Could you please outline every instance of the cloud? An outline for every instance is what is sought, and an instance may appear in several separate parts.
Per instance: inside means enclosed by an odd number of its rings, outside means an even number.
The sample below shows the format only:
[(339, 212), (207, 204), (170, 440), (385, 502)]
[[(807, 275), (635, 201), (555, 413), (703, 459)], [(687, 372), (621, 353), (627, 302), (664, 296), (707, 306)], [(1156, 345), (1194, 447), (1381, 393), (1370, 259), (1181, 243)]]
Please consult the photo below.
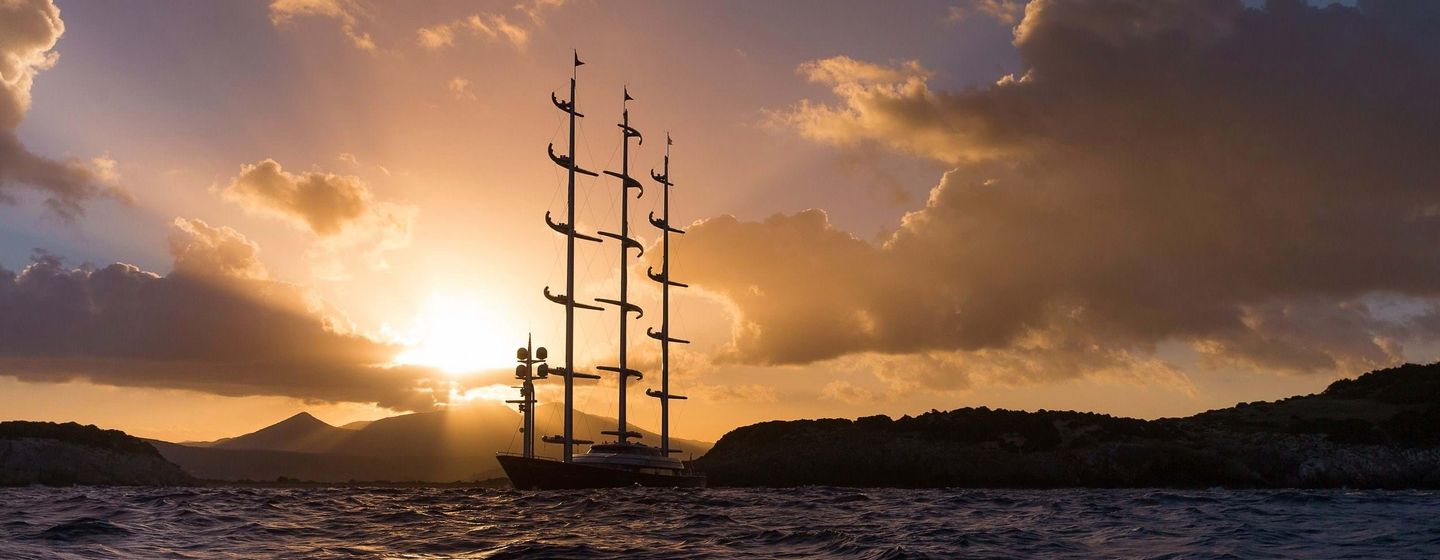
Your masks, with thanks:
[(196, 220), (175, 219), (170, 242), (175, 268), (165, 277), (120, 262), (97, 270), (67, 267), (55, 256), (41, 253), (19, 274), (0, 268), (0, 373), (31, 382), (62, 382), (79, 379), (101, 384), (193, 390), (227, 396), (274, 395), (321, 401), (371, 402), (397, 409), (424, 410), (448, 395), (448, 387), (425, 368), (386, 366), (400, 348), (356, 334), (343, 319), (325, 313), (323, 302), (305, 287), (272, 280), (258, 260), (259, 247), (235, 231)]
[(872, 391), (843, 380), (833, 380), (821, 389), (821, 398), (838, 401), (849, 404), (868, 404), (877, 401), (877, 397)]
[(1009, 154), (1001, 147), (974, 140), (971, 136), (981, 134), (987, 124), (970, 115), (942, 110), (950, 95), (931, 91), (927, 82), (934, 74), (920, 65), (918, 61), (909, 61), (897, 66), (885, 66), (839, 56), (802, 64), (796, 71), (813, 82), (829, 85), (843, 103), (831, 105), (805, 100), (787, 111), (768, 112), (770, 123), (795, 129), (804, 137), (821, 142), (842, 146), (854, 146), (866, 142), (879, 142), (919, 156), (932, 158), (949, 163), (993, 158)]
[(1173, 377), (1177, 370), (1155, 357), (1161, 344), (1174, 343), (1197, 353), (1205, 363), (1294, 372), (1353, 371), (1402, 361), (1405, 341), (1429, 340), (1440, 289), (1440, 161), (1432, 153), (1440, 134), (1440, 8), (1426, 3), (1361, 2), (1358, 8), (1278, 2), (1257, 10), (1230, 1), (1034, 0), (1016, 29), (1015, 45), (1027, 66), (1020, 77), (1004, 77), (990, 87), (940, 92), (929, 87), (933, 72), (914, 62), (882, 65), (838, 57), (801, 65), (802, 76), (830, 86), (834, 99), (802, 102), (770, 118), (816, 141), (838, 145), (873, 144), (952, 165), (923, 206), (904, 216), (898, 231), (881, 243), (868, 243), (837, 229), (817, 210), (750, 223), (723, 216), (696, 225), (676, 242), (687, 260), (687, 278), (734, 301), (739, 312), (730, 360), (751, 363), (809, 363), (853, 354), (916, 355), (939, 352), (963, 361), (966, 372), (1000, 369), (1015, 377), (1054, 377), (1135, 371)]
[(59, 54), (52, 50), (65, 29), (59, 10), (50, 0), (11, 0), (0, 3), (0, 203), (15, 203), (14, 187), (31, 188), (46, 197), (46, 205), (56, 214), (66, 219), (74, 219), (83, 213), (85, 202), (104, 195), (128, 202), (128, 195), (113, 185), (115, 165), (107, 156), (90, 163), (79, 160), (54, 160), (31, 152), (20, 140), (16, 132), (31, 104), (31, 88), (38, 73), (51, 67), (58, 61)]
[(773, 403), (778, 401), (778, 395), (773, 387), (751, 384), (730, 384), (722, 385), (700, 384), (681, 390), (689, 397), (711, 402)]
[(959, 5), (951, 6), (948, 10), (947, 20), (954, 22), (959, 22), (967, 20), (977, 15), (991, 18), (998, 22), (1009, 25), (1019, 22), (1025, 10), (1026, 0), (969, 0)]
[(477, 99), (476, 95), (470, 88), (471, 82), (465, 78), (459, 77), (454, 77), (447, 83), (447, 88), (457, 99), (464, 100), (473, 100)]
[(528, 44), (529, 33), (524, 27), (511, 23), (504, 14), (483, 13), (473, 15), (447, 23), (422, 28), (417, 31), (417, 42), (428, 50), (437, 51), (454, 45), (457, 32), (466, 32), (473, 36), (492, 40), (504, 39), (517, 49), (522, 49)]
[(417, 41), (421, 46), (429, 50), (438, 50), (453, 45), (455, 30), (450, 24), (442, 24), (434, 26), (418, 29), (417, 34), (418, 36)]
[(366, 51), (376, 51), (376, 46), (369, 33), (359, 30), (359, 20), (364, 12), (355, 0), (272, 0), (269, 6), (271, 24), (277, 27), (291, 23), (294, 19), (304, 17), (315, 17), (333, 19), (339, 21), (343, 33), (356, 48)]
[(297, 175), (285, 172), (274, 159), (267, 159), (253, 165), (242, 165), (240, 174), (220, 191), (225, 199), (240, 204), (248, 210), (266, 214), (289, 221), (298, 228), (307, 229), (318, 236), (325, 237), (339, 234), (370, 212), (374, 203), (373, 196), (357, 177), (317, 172), (305, 172)]
[(447, 22), (417, 29), (417, 43), (426, 50), (438, 51), (455, 45), (457, 38), (466, 35), (487, 40), (492, 42), (503, 39), (517, 49), (523, 50), (528, 44), (531, 31), (538, 28), (543, 24), (546, 13), (563, 5), (565, 0), (529, 0), (515, 5), (513, 9), (526, 16), (529, 22), (513, 22), (505, 13), (481, 12)]
[(316, 171), (288, 173), (272, 158), (251, 165), (243, 165), (238, 176), (220, 190), (221, 197), (239, 205), (249, 212), (281, 220), (298, 229), (311, 232), (320, 240), (315, 255), (325, 277), (343, 276), (342, 254), (359, 249), (371, 264), (381, 268), (385, 266), (384, 253), (409, 246), (414, 221), (418, 211), (415, 207), (377, 200), (360, 178)]
[[(261, 280), (267, 279), (268, 273), (258, 259), (259, 247), (236, 231), (227, 227), (213, 227), (200, 220), (175, 219), (172, 224), (172, 232), (169, 240), (170, 252), (174, 260), (174, 271), (184, 274), (202, 277), (217, 275), (222, 277)], [(46, 265), (59, 264), (42, 258)]]
[(565, 4), (566, 0), (527, 0), (516, 4), (515, 9), (522, 12), (529, 17), (532, 22), (537, 26), (544, 23), (544, 19), (547, 12), (561, 7)]

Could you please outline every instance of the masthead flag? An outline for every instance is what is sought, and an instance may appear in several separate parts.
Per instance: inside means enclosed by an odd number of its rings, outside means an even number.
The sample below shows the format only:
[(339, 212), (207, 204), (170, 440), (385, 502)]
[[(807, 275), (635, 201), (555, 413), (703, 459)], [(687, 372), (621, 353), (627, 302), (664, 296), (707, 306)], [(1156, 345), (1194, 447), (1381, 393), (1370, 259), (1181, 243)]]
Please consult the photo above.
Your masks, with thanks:
[(578, 51), (572, 51), (574, 54), (574, 66), (577, 67), (581, 65), (586, 64), (578, 58)]

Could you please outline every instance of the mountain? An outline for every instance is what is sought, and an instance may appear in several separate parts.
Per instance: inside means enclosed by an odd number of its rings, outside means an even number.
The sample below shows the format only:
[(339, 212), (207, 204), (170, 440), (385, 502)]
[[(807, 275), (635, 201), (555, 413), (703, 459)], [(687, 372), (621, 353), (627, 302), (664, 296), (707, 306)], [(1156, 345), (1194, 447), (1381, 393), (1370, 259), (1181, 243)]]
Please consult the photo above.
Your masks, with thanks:
[(84, 426), (72, 422), (63, 424), (40, 422), (0, 422), (0, 486), (37, 484), (58, 485), (186, 485), (197, 482), (176, 465), (166, 460), (148, 443), (117, 430), (103, 430), (92, 425)]
[(1323, 393), (1269, 402), (1246, 403), (1189, 417), (1148, 421), (1089, 413), (1047, 411), (1027, 412), (970, 408), (898, 418), (881, 417), (767, 422), (739, 428), (726, 434), (698, 464), (716, 486), (781, 486), (814, 485), (917, 487), (1283, 487), (1440, 488), (1440, 364), (1411, 364), (1332, 383)]
[[(503, 476), (494, 456), (496, 452), (521, 450), (520, 414), (503, 405), (481, 403), (432, 412), (407, 414), (371, 421), (353, 429), (332, 426), (303, 412), (255, 432), (218, 441), (181, 444), (154, 443), (163, 455), (198, 477), (219, 480), (271, 480), (281, 476), (306, 480), (341, 482), (352, 480), (427, 481), (475, 480)], [(598, 441), (609, 439), (599, 431), (613, 428), (616, 420), (575, 411), (576, 437)], [(559, 404), (537, 407), (537, 435), (559, 433), (562, 418)], [(673, 438), (671, 444), (697, 456), (708, 450), (710, 443)], [(536, 446), (541, 455), (558, 456), (560, 447), (541, 443)], [(658, 435), (638, 429), (649, 443), (658, 443)]]
[(221, 449), (256, 449), (304, 452), (328, 451), (353, 434), (353, 430), (348, 430), (332, 426), (316, 418), (307, 412), (301, 412), (282, 421), (252, 433), (211, 442), (205, 446)]
[(209, 447), (199, 447), (159, 441), (150, 441), (152, 445), (167, 459), (181, 466), (187, 472), (199, 478), (220, 481), (273, 481), (282, 477), (299, 480), (326, 482), (367, 481), (433, 481), (482, 480), (495, 477), (497, 473), (484, 466), (467, 469), (465, 465), (450, 463), (452, 469), (439, 473), (417, 469), (416, 463), (410, 457), (367, 457), (322, 453), (313, 453), (248, 449), (220, 449)]

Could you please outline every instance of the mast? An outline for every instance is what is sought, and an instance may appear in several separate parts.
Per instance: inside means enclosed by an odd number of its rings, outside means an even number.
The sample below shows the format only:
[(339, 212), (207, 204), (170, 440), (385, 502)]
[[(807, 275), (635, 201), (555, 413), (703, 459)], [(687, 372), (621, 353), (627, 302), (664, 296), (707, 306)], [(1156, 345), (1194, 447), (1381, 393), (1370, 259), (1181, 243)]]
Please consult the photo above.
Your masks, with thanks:
[[(511, 404), (517, 404), (523, 415), (523, 421), (521, 431), (524, 435), (523, 442), (523, 457), (534, 458), (534, 409), (536, 402), (533, 379), (544, 379), (548, 377), (548, 369), (544, 363), (548, 357), (546, 348), (533, 349), (532, 337), (527, 335), (527, 346), (517, 349), (517, 363), (515, 377), (523, 382), (519, 388), (521, 393), (521, 399), (505, 401)], [(540, 367), (538, 371), (534, 367), (537, 363)]]
[(662, 173), (656, 174), (652, 169), (651, 176), (662, 186), (662, 218), (657, 219), (652, 211), (649, 216), (650, 223), (662, 231), (662, 256), (661, 271), (657, 274), (653, 268), (647, 269), (647, 276), (652, 280), (662, 285), (662, 310), (660, 331), (656, 332), (647, 328), (647, 335), (659, 341), (661, 345), (661, 391), (647, 390), (646, 395), (660, 399), (661, 409), (661, 453), (667, 456), (681, 451), (670, 448), (668, 428), (669, 410), (669, 400), (684, 400), (686, 397), (669, 393), (669, 343), (689, 344), (688, 340), (673, 338), (670, 333), (669, 310), (669, 295), (670, 287), (688, 287), (688, 285), (673, 281), (670, 276), (670, 233), (683, 234), (682, 230), (670, 226), (669, 203), (670, 188), (674, 186), (669, 177), (670, 147), (674, 144), (667, 132), (667, 141)]
[(595, 242), (602, 242), (599, 238), (580, 234), (575, 231), (575, 178), (577, 173), (592, 176), (599, 175), (579, 167), (575, 160), (576, 119), (584, 116), (576, 111), (576, 81), (579, 66), (584, 64), (575, 53), (570, 85), (570, 99), (562, 102), (552, 92), (552, 102), (558, 109), (569, 114), (568, 151), (566, 155), (560, 156), (555, 154), (552, 142), (547, 149), (553, 162), (567, 170), (567, 222), (558, 224), (553, 222), (548, 210), (545, 217), (548, 226), (567, 237), (566, 280), (566, 290), (565, 294), (551, 295), (548, 285), (544, 290), (545, 297), (551, 301), (565, 306), (565, 364), (563, 368), (547, 368), (547, 373), (553, 373), (564, 377), (564, 416), (562, 436), (547, 436), (541, 439), (547, 443), (559, 443), (563, 445), (563, 462), (573, 461), (573, 444), (589, 444), (594, 442), (574, 439), (573, 420), (573, 391), (575, 378), (599, 379), (599, 376), (574, 372), (574, 309), (602, 310), (602, 308), (576, 302), (574, 296), (575, 240), (580, 239)]
[(629, 236), (628, 219), (628, 203), (630, 189), (638, 190), (637, 198), (643, 196), (643, 187), (639, 181), (629, 176), (629, 139), (636, 138), (643, 144), (641, 133), (629, 125), (628, 110), (628, 101), (633, 100), (627, 89), (623, 90), (622, 109), (622, 122), (616, 125), (621, 129), (622, 143), (622, 165), (619, 173), (607, 170), (603, 173), (621, 179), (621, 213), (619, 234), (600, 231), (599, 235), (611, 238), (620, 242), (619, 300), (596, 298), (598, 302), (614, 305), (619, 308), (619, 349), (617, 366), (598, 366), (600, 370), (617, 373), (618, 397), (617, 429), (612, 431), (601, 431), (607, 435), (614, 435), (619, 443), (626, 443), (629, 438), (641, 438), (640, 433), (630, 430), (627, 420), (627, 380), (631, 377), (643, 379), (641, 372), (628, 367), (627, 355), (628, 341), (627, 321), (629, 313), (634, 312), (637, 319), (643, 316), (643, 309), (628, 301), (628, 271), (629, 249), (638, 250), (637, 258), (643, 255), (643, 244)]

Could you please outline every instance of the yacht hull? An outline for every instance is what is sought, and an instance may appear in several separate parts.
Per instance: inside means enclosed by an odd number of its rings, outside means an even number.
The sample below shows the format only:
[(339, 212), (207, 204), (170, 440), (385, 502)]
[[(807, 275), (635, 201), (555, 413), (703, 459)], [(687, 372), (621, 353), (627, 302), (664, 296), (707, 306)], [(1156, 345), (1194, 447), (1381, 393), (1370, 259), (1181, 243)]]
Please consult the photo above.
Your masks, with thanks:
[(545, 490), (628, 487), (632, 486), (694, 488), (705, 488), (706, 476), (698, 474), (677, 474), (671, 475), (640, 472), (614, 468), (565, 462), (544, 458), (528, 458), (517, 455), (498, 455), (497, 459), (515, 488)]

